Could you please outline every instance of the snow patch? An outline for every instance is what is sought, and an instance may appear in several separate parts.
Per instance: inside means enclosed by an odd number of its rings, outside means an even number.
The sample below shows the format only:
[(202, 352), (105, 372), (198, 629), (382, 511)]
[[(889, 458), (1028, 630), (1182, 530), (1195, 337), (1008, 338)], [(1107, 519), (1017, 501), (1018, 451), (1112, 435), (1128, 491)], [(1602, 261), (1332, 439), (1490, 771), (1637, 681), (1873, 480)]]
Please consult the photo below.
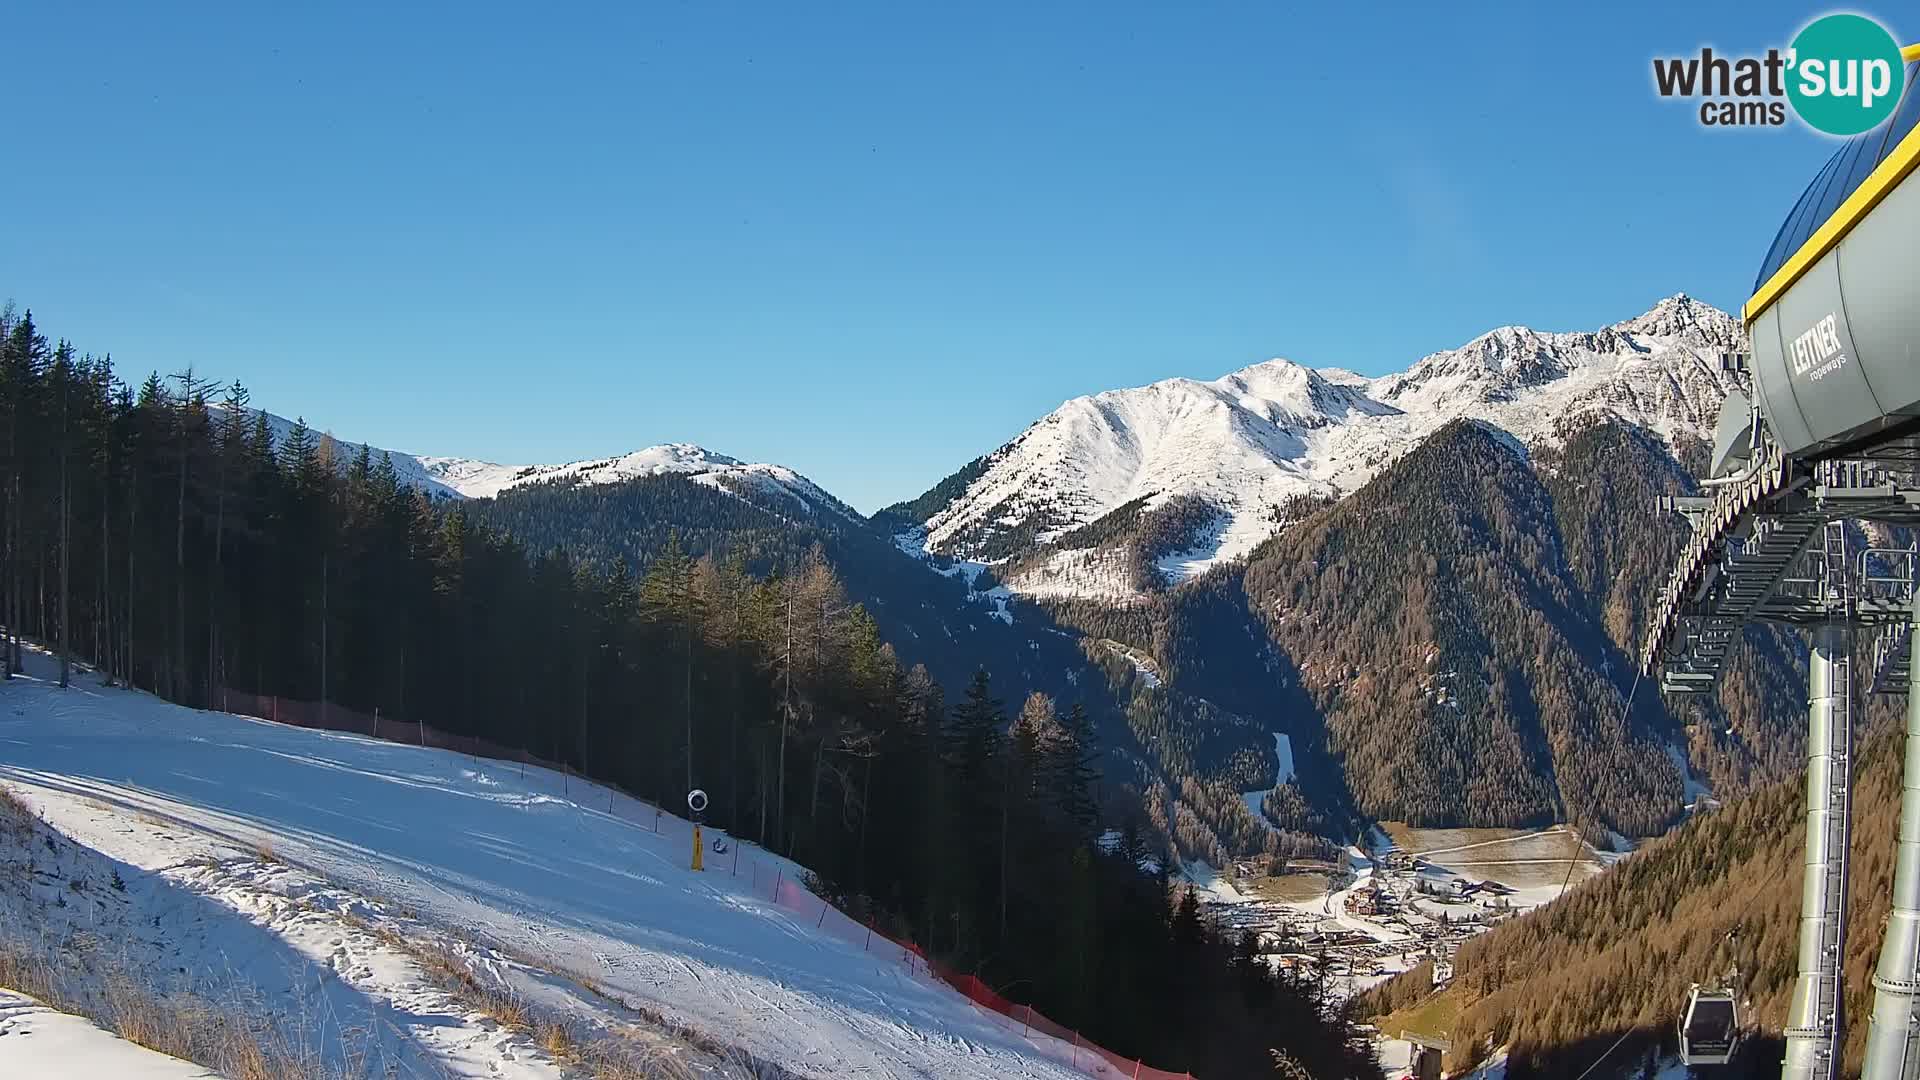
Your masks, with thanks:
[(1226, 904), (1236, 904), (1245, 899), (1223, 875), (1204, 860), (1189, 861), (1181, 860), (1179, 877), (1190, 884), (1202, 897)]
[(1295, 775), (1294, 762), (1289, 736), (1279, 733), (1273, 733), (1278, 764), (1274, 783), (1265, 789), (1244, 792), (1241, 797), (1254, 818), (1271, 828), (1271, 824), (1263, 813), (1262, 806), (1267, 795), (1287, 782)]
[(25, 995), (0, 988), (0, 1057), (5, 1057), (9, 1075), (31, 1076), (112, 1077), (122, 1080), (199, 1080), (217, 1075), (199, 1067), (129, 1042), (82, 1017), (58, 1012)]
[(967, 600), (988, 606), (990, 617), (998, 619), (1010, 626), (1014, 623), (1011, 605), (1015, 593), (1003, 583), (984, 590), (979, 588), (979, 578), (988, 568), (985, 563), (954, 559), (945, 559), (930, 553), (925, 544), (925, 533), (922, 528), (896, 534), (893, 538), (896, 548), (905, 554), (920, 561), (935, 573), (944, 577), (964, 579), (968, 588)]
[(1064, 597), (1100, 599), (1125, 603), (1139, 599), (1144, 595), (1132, 585), (1125, 551), (1115, 548), (1053, 550), (1038, 563), (1008, 577), (1010, 588), (1021, 595), (1034, 598)]
[(1681, 775), (1683, 786), (1683, 802), (1688, 810), (1693, 810), (1704, 805), (1708, 807), (1716, 805), (1718, 801), (1714, 796), (1710, 788), (1692, 774), (1688, 757), (1683, 749), (1671, 743), (1666, 743), (1664, 749)]

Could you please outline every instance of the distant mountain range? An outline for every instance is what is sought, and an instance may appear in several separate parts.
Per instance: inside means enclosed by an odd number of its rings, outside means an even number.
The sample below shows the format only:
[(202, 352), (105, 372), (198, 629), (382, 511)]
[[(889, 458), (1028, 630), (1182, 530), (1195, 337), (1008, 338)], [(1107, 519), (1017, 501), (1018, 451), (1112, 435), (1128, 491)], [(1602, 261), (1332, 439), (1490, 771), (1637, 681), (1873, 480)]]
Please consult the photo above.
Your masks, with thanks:
[[(679, 443), (564, 465), (503, 465), (458, 457), (392, 455), (402, 479), (440, 497), (474, 499), (474, 515), (530, 545), (643, 566), (675, 539), (697, 552), (744, 555), (763, 573), (788, 567), (811, 546), (824, 551), (907, 663), (922, 662), (950, 689), (985, 665), (1009, 699), (1033, 690), (1089, 704), (1107, 741), (1111, 798), (1131, 805), (1189, 856), (1210, 858), (1344, 833), (1371, 817), (1463, 826), (1574, 820), (1604, 831), (1646, 835), (1679, 819), (1689, 782), (1737, 787), (1781, 774), (1797, 746), (1793, 638), (1766, 634), (1689, 727), (1650, 690), (1627, 705), (1630, 648), (1680, 524), (1652, 516), (1654, 495), (1686, 489), (1729, 385), (1719, 357), (1741, 339), (1732, 316), (1680, 294), (1634, 318), (1585, 334), (1503, 327), (1379, 378), (1273, 360), (1206, 382), (1180, 378), (1071, 400), (918, 497), (865, 518), (797, 471)], [(1291, 779), (1272, 789), (1284, 747), (1294, 759)]]
[[(1156, 559), (1160, 586), (1179, 583), (1222, 561), (1242, 560), (1287, 520), (1289, 506), (1302, 499), (1337, 500), (1359, 488), (1450, 420), (1482, 419), (1527, 447), (1553, 444), (1580, 422), (1612, 417), (1670, 441), (1681, 435), (1707, 438), (1729, 384), (1718, 357), (1740, 341), (1739, 324), (1728, 314), (1682, 294), (1663, 299), (1643, 315), (1588, 333), (1550, 333), (1509, 325), (1416, 361), (1406, 371), (1373, 377), (1275, 359), (1206, 382), (1180, 378), (1068, 400), (996, 450), (966, 465), (917, 499), (890, 507), (875, 519), (921, 526), (918, 541), (931, 553), (989, 565), (1022, 564), (1003, 578), (1013, 592), (1037, 596), (1125, 597), (1133, 587), (1085, 571), (1091, 550), (1061, 541), (1124, 506), (1148, 513), (1179, 499), (1198, 517), (1189, 546)], [(484, 499), (527, 484), (556, 481), (595, 485), (676, 473), (725, 491), (765, 493), (788, 500), (796, 512), (857, 516), (853, 509), (811, 480), (784, 465), (747, 462), (689, 443), (674, 442), (610, 457), (556, 464), (506, 465), (472, 458), (391, 452), (403, 480), (437, 495)], [(277, 436), (292, 425), (273, 416)]]
[[(800, 474), (784, 466), (743, 462), (687, 442), (652, 446), (618, 456), (552, 465), (506, 465), (469, 458), (425, 455), (368, 447), (373, 456), (389, 455), (402, 482), (441, 498), (491, 498), (511, 489), (544, 482), (564, 482), (591, 485), (617, 484), (644, 477), (677, 474), (722, 491), (770, 495), (793, 502), (792, 509), (805, 513), (828, 512), (855, 519), (857, 512)], [(277, 445), (297, 423), (268, 412), (268, 421)], [(350, 453), (363, 445), (339, 440)]]

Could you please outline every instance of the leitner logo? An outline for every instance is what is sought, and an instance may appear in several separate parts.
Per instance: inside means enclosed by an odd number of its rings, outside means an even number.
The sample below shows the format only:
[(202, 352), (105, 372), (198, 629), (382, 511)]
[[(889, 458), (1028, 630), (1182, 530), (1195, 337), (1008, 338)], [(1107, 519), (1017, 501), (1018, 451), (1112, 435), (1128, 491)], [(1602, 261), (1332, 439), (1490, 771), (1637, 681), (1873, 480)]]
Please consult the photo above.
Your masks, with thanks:
[(1790, 348), (1791, 362), (1794, 374), (1816, 381), (1842, 367), (1846, 361), (1837, 332), (1837, 316), (1830, 313), (1812, 327), (1795, 338)]
[(1904, 88), (1905, 70), (1898, 41), (1879, 22), (1856, 14), (1831, 14), (1814, 21), (1797, 35), (1788, 50), (1769, 49), (1763, 57), (1723, 57), (1704, 47), (1698, 57), (1657, 58), (1652, 62), (1656, 87), (1661, 97), (1703, 98), (1698, 113), (1702, 125), (1718, 127), (1780, 126), (1786, 122), (1788, 105), (1809, 126), (1828, 135), (1849, 136), (1871, 130), (1891, 117)]

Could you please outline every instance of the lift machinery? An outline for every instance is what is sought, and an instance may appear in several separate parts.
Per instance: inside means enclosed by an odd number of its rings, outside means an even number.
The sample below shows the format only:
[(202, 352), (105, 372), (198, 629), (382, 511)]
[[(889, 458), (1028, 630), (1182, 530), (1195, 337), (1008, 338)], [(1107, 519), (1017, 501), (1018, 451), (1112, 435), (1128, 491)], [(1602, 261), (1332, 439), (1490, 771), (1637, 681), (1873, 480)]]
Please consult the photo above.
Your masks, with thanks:
[[(1700, 496), (1663, 498), (1661, 510), (1684, 513), (1694, 528), (1659, 596), (1640, 655), (1641, 670), (1671, 695), (1710, 692), (1749, 623), (1770, 622), (1803, 629), (1810, 637), (1806, 832), (1798, 968), (1786, 1035), (1786, 1080), (1835, 1080), (1845, 1029), (1843, 973), (1854, 715), (1863, 693), (1908, 695), (1907, 744), (1893, 904), (1880, 953), (1864, 1080), (1920, 1080), (1920, 687), (1912, 677), (1917, 557), (1912, 544), (1873, 546), (1868, 536), (1920, 535), (1920, 182), (1908, 182), (1920, 160), (1920, 47), (1912, 47), (1903, 100), (1888, 123), (1841, 146), (1783, 223), (1742, 314), (1749, 352), (1722, 356), (1733, 381), (1752, 390), (1728, 395)], [(1733, 1052), (1740, 1023), (1737, 993), (1696, 986), (1682, 1020), (1682, 1050), (1692, 1064), (1723, 1063)]]

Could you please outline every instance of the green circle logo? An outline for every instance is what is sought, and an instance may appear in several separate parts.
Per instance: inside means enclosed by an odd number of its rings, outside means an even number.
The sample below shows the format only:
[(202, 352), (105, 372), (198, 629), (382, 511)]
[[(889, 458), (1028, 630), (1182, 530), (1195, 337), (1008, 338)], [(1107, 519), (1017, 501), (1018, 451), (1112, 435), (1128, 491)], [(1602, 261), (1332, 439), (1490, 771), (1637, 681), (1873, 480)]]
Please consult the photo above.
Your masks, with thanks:
[(1831, 14), (1811, 22), (1793, 41), (1789, 61), (1788, 96), (1799, 117), (1816, 130), (1835, 136), (1851, 136), (1871, 130), (1887, 120), (1899, 102), (1904, 85), (1905, 67), (1898, 42), (1877, 22), (1856, 14)]

